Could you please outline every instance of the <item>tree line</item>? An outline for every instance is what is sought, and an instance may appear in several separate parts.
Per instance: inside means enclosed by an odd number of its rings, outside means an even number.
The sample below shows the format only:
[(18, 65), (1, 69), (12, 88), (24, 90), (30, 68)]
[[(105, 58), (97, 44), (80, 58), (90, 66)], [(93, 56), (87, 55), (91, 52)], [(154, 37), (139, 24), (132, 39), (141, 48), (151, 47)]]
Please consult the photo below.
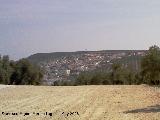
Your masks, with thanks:
[(4, 56), (0, 56), (0, 84), (18, 85), (37, 85), (41, 84), (41, 81), (43, 77), (43, 73), (41, 69), (37, 66), (30, 63), (27, 59), (23, 59), (16, 61), (11, 60), (10, 61), (9, 56), (5, 55)]
[(160, 49), (158, 46), (154, 45), (155, 46), (151, 46), (145, 56), (142, 58), (141, 63), (141, 70), (139, 71), (133, 71), (132, 69), (128, 68), (124, 68), (121, 64), (115, 63), (112, 65), (112, 69), (111, 71), (99, 70), (91, 71), (81, 72), (75, 80), (71, 81), (56, 81), (54, 85), (134, 85), (143, 84), (156, 85), (160, 85)]

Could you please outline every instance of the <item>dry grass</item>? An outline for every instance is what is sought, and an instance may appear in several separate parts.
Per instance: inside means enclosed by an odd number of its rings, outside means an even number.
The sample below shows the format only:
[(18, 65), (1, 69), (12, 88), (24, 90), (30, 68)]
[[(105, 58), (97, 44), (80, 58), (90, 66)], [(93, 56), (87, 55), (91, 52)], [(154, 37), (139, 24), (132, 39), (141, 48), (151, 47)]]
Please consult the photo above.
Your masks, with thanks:
[[(0, 90), (0, 119), (3, 120), (49, 120), (47, 119), (54, 120), (85, 120), (160, 120), (160, 93), (159, 88), (153, 88), (146, 86), (143, 85), (139, 86), (79, 86), (73, 87), (75, 86), (62, 87), (40, 86), (24, 86), (8, 87)], [(9, 113), (13, 113), (17, 112), (18, 114), (17, 116), (9, 115), (3, 115), (2, 112)], [(52, 113), (52, 116), (42, 114), (45, 112), (49, 112)], [(27, 112), (31, 114), (25, 117), (23, 113)], [(40, 113), (40, 115), (33, 114), (33, 112)], [(70, 112), (79, 112), (77, 113), (70, 114)], [(22, 112), (22, 114), (19, 113)]]

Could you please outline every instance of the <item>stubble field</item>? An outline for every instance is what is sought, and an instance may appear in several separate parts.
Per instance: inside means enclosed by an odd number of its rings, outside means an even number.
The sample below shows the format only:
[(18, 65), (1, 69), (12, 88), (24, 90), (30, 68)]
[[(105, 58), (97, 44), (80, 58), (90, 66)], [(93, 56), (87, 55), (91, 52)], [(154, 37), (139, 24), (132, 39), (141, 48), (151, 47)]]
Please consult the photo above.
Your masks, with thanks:
[(56, 86), (58, 87), (50, 86), (5, 86), (0, 85), (0, 120), (71, 120), (130, 120), (160, 120), (160, 89), (151, 87), (145, 85), (133, 86), (135, 85), (130, 86), (124, 85), (126, 86), (70, 86), (62, 87)]

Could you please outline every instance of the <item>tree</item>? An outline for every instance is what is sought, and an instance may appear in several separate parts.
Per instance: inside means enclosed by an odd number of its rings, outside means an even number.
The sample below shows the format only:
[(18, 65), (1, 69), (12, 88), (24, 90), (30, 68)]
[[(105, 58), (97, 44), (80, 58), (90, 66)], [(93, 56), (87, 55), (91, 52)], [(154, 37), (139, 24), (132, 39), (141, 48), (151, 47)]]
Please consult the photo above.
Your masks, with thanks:
[(110, 79), (111, 79), (113, 84), (123, 84), (122, 77), (122, 73), (121, 75), (122, 70), (122, 66), (118, 63), (114, 63), (112, 66), (112, 72), (110, 74)]
[(141, 70), (142, 77), (145, 83), (156, 85), (156, 84), (160, 84), (160, 48), (157, 46), (155, 45), (150, 47), (148, 52), (146, 56), (142, 59), (141, 65), (142, 71)]
[(2, 57), (0, 55), (0, 83), (5, 84), (9, 84), (10, 77), (12, 73), (12, 69), (13, 70), (11, 66), (10, 65), (9, 56), (6, 55)]
[(37, 85), (41, 83), (41, 79), (43, 78), (43, 73), (39, 67), (35, 65), (30, 63), (29, 61), (25, 59), (21, 59), (21, 60), (14, 62), (16, 61), (9, 60), (9, 56), (6, 55), (1, 57), (1, 54), (0, 56), (0, 84), (15, 84), (19, 85), (21, 84), (25, 85), (25, 84), (29, 85), (27, 84)]
[(24, 85), (36, 85), (40, 84), (42, 77), (43, 79), (43, 74), (39, 67), (36, 66), (31, 64), (28, 60), (24, 59), (19, 60), (17, 63), (16, 63), (14, 72), (13, 72), (10, 80), (10, 84), (14, 84), (19, 85), (23, 84)]
[(88, 72), (83, 72), (78, 75), (75, 85), (76, 84), (77, 85), (89, 85), (90, 83), (91, 77), (92, 79), (92, 74)]
[(103, 74), (98, 71), (94, 73), (90, 81), (90, 84), (93, 85), (98, 85), (102, 84), (104, 77), (103, 79)]

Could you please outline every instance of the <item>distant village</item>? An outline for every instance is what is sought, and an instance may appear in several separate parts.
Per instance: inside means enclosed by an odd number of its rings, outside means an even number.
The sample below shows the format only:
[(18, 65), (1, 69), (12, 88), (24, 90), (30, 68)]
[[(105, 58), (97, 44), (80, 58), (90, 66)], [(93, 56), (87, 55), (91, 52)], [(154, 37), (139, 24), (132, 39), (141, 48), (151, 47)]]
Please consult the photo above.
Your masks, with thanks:
[[(139, 56), (143, 56), (145, 55), (145, 51), (133, 51), (127, 52), (123, 51), (119, 52), (108, 52), (98, 51), (96, 52), (86, 52), (86, 53), (67, 56), (62, 57), (52, 60), (45, 62), (41, 62), (40, 64), (41, 68), (43, 68), (45, 73), (44, 78), (44, 82), (48, 83), (46, 84), (51, 84), (55, 81), (60, 80), (69, 80), (80, 74), (81, 72), (86, 71), (92, 71), (98, 69), (105, 69), (109, 71), (114, 61), (123, 59), (125, 57)], [(127, 63), (123, 65), (127, 67)]]

